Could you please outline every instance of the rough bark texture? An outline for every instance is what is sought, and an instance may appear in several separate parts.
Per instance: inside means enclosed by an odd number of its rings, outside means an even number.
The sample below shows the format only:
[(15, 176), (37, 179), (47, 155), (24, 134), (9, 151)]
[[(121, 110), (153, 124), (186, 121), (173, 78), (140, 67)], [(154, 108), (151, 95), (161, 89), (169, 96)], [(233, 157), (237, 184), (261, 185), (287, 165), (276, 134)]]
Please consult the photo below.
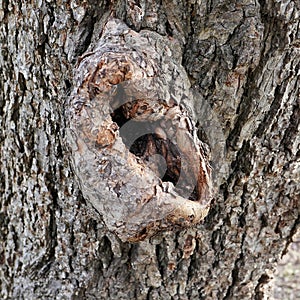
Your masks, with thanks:
[(295, 299), (299, 298), (300, 292), (299, 280), (300, 268), (300, 232), (299, 230), (293, 238), (293, 243), (290, 244), (288, 251), (279, 262), (275, 275), (272, 281), (272, 285), (274, 290), (274, 300), (289, 299)]
[[(300, 179), (300, 141), (299, 128), (300, 112), (299, 89), (300, 43), (299, 20), (300, 6), (298, 1), (166, 1), (61, 1), (41, 0), (37, 1), (0, 1), (0, 41), (1, 45), (0, 66), (0, 226), (1, 230), (0, 263), (0, 299), (260, 299), (267, 298), (266, 287), (278, 260), (285, 251), (299, 225)], [(151, 238), (134, 244), (120, 241), (116, 235), (107, 229), (102, 217), (82, 194), (81, 188), (71, 167), (71, 158), (66, 135), (69, 124), (66, 117), (66, 104), (75, 86), (74, 74), (81, 56), (101, 38), (103, 27), (110, 17), (119, 19), (135, 32), (148, 31), (174, 41), (172, 51), (179, 56), (173, 59), (186, 70), (191, 86), (200, 96), (190, 103), (199, 122), (199, 137), (213, 148), (211, 165), (215, 174), (215, 196), (208, 215), (202, 224), (180, 230), (164, 231)]]

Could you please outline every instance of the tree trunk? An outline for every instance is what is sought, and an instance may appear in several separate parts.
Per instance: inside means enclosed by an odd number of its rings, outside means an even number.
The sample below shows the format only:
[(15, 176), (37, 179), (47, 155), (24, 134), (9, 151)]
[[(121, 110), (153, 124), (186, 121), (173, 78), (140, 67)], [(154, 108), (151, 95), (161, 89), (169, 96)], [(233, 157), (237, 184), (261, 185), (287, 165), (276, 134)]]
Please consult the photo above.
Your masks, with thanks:
[[(299, 20), (300, 6), (298, 1), (275, 2), (270, 0), (250, 1), (133, 1), (61, 1), (41, 0), (37, 1), (1, 1), (0, 6), (1, 31), (0, 80), (0, 226), (1, 230), (0, 265), (0, 299), (262, 299), (268, 297), (268, 283), (279, 259), (285, 252), (299, 226), (300, 183), (300, 139), (299, 128), (300, 112), (299, 81), (300, 51)], [(133, 81), (128, 74), (142, 78), (134, 87), (136, 109), (126, 102), (125, 112), (130, 115), (142, 108), (140, 91), (154, 91), (160, 95), (151, 105), (168, 108), (162, 114), (170, 116), (170, 109), (176, 107), (176, 115), (164, 120), (175, 127), (169, 140), (181, 137), (177, 153), (159, 128), (154, 135), (148, 135), (143, 155), (136, 157), (140, 148), (130, 153), (124, 139), (116, 111), (99, 100), (99, 87), (105, 80), (109, 81), (102, 94)], [(117, 123), (116, 129), (99, 127), (95, 137), (85, 131), (86, 119), (75, 107), (92, 107), (97, 99), (97, 110), (91, 110), (101, 121), (110, 120), (109, 126)], [(166, 166), (157, 161), (154, 170), (145, 164), (156, 151), (164, 156)], [(181, 176), (171, 179), (179, 171), (184, 174), (183, 185), (195, 187), (191, 196), (187, 196), (178, 185)], [(110, 173), (100, 173), (98, 164), (104, 156), (112, 166)], [(120, 81), (116, 77), (124, 61), (130, 65)], [(159, 79), (151, 89), (145, 83), (151, 76)], [(134, 202), (144, 194), (149, 196), (141, 207)], [(156, 102), (164, 95), (170, 95), (172, 102)], [(121, 179), (132, 173), (122, 190)], [(151, 108), (150, 118), (157, 120), (155, 108)], [(211, 150), (209, 164), (205, 142)], [(180, 125), (183, 118), (189, 121), (191, 125)], [(117, 140), (120, 145), (119, 152), (114, 150)], [(127, 156), (124, 164), (120, 163), (125, 152)], [(105, 73), (98, 65), (104, 61)], [(169, 175), (159, 179), (164, 171)], [(117, 61), (117, 68), (109, 64)], [(183, 169), (185, 159), (188, 167)]]

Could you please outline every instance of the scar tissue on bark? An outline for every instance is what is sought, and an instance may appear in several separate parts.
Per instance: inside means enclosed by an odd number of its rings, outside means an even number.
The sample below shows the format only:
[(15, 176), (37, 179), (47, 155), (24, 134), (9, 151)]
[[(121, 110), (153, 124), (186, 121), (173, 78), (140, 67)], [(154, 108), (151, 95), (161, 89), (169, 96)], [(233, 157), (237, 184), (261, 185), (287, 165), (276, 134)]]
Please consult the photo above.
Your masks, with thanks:
[(209, 164), (201, 141), (197, 138), (195, 126), (188, 107), (189, 83), (184, 70), (171, 51), (173, 42), (150, 31), (133, 32), (123, 22), (111, 18), (106, 24), (99, 42), (88, 52), (82, 56), (75, 72), (74, 90), (70, 98), (68, 110), (69, 130), (68, 139), (72, 149), (72, 164), (84, 195), (102, 216), (109, 230), (113, 231), (124, 241), (136, 242), (150, 236), (159, 231), (190, 226), (198, 223), (207, 215), (211, 198), (211, 177)]

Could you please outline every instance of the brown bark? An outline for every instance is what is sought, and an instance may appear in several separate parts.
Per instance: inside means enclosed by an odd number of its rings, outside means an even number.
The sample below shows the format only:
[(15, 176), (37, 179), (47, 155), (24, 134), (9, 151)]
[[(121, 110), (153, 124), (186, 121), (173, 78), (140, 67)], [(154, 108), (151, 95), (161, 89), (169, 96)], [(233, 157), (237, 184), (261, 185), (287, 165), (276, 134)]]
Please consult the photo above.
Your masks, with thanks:
[[(299, 1), (276, 2), (270, 1), (170, 1), (42, 1), (4, 1), (0, 2), (0, 41), (1, 45), (0, 66), (0, 226), (1, 230), (0, 263), (0, 299), (262, 299), (268, 295), (266, 288), (277, 262), (286, 250), (299, 226), (300, 178), (299, 122), (300, 118), (299, 87)], [(193, 226), (164, 230), (137, 243), (122, 242), (101, 211), (97, 210), (74, 171), (74, 153), (70, 152), (68, 131), (70, 126), (67, 104), (78, 83), (76, 79), (82, 57), (99, 45), (105, 25), (110, 18), (118, 19), (134, 33), (148, 35), (148, 41), (155, 51), (165, 46), (171, 53), (170, 62), (164, 63), (165, 55), (161, 53), (161, 64), (157, 63), (158, 71), (168, 75), (168, 66), (175, 65), (191, 87), (183, 88), (180, 82), (173, 85), (178, 99), (184, 89), (195, 95), (183, 101), (185, 109), (190, 109), (189, 117), (197, 122), (199, 138), (211, 147), (211, 161), (213, 177), (214, 199), (204, 221)], [(108, 204), (109, 198), (104, 198), (99, 202)]]

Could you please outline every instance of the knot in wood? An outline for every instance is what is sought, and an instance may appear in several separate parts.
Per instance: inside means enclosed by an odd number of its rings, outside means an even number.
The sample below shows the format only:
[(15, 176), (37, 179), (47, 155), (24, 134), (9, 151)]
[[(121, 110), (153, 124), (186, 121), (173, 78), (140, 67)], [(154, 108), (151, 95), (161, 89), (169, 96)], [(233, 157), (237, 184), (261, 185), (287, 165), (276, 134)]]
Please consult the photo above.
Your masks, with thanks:
[[(155, 33), (145, 31), (138, 33), (134, 32), (118, 20), (110, 19), (104, 29), (100, 40), (93, 50), (83, 55), (76, 70), (74, 89), (69, 101), (69, 140), (72, 150), (72, 164), (84, 195), (101, 215), (108, 229), (114, 232), (124, 241), (136, 242), (150, 236), (159, 231), (196, 225), (207, 215), (212, 195), (210, 166), (204, 144), (197, 138), (197, 129), (187, 107), (180, 99), (189, 97), (188, 79), (183, 67), (179, 65), (169, 56), (164, 56), (163, 50), (168, 46), (169, 41)], [(174, 73), (169, 70), (176, 70), (177, 75), (174, 79)]]

